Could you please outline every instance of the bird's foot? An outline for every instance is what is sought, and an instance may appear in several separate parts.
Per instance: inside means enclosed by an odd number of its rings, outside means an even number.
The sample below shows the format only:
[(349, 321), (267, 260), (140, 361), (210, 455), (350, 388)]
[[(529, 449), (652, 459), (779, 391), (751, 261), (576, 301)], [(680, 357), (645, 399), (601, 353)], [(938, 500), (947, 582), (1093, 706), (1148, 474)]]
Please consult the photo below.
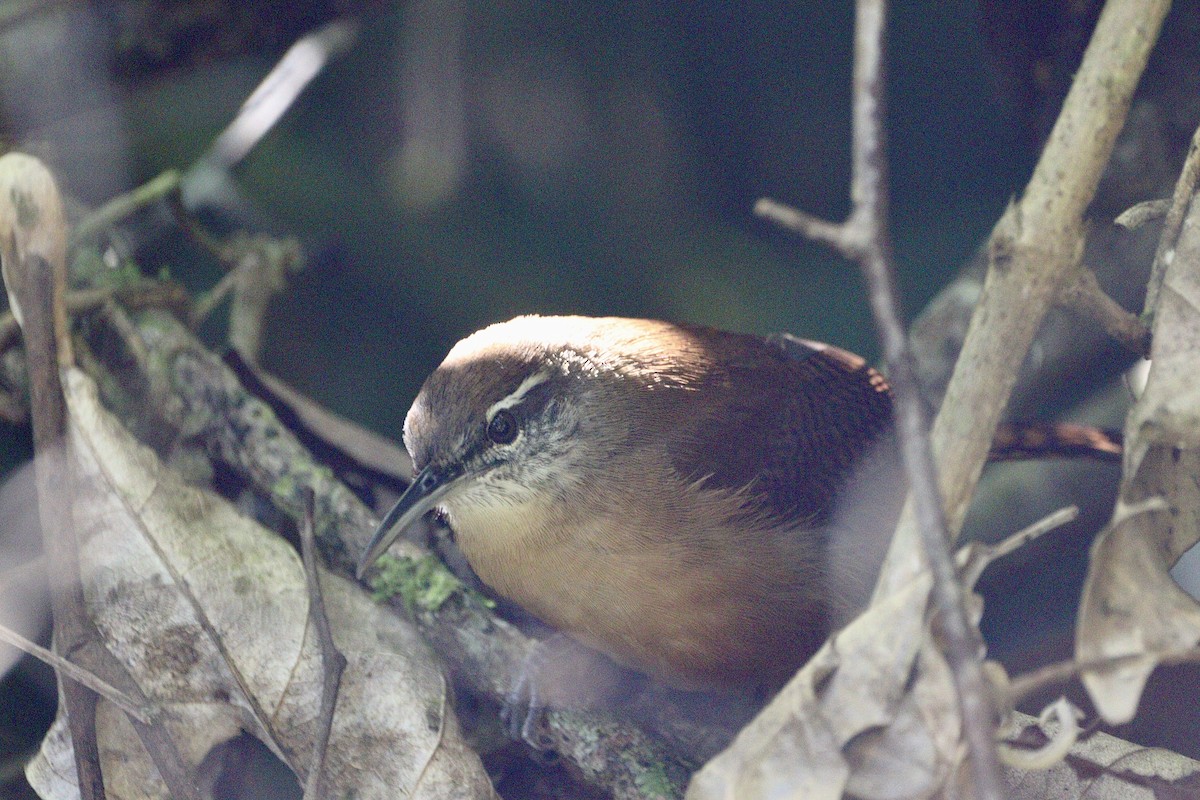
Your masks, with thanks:
[(546, 726), (547, 711), (569, 709), (575, 710), (613, 708), (629, 697), (642, 683), (642, 677), (621, 667), (602, 654), (577, 642), (564, 634), (556, 633), (537, 644), (523, 660), (501, 711), (501, 717), (513, 739), (525, 742), (541, 752), (553, 749), (553, 740)]

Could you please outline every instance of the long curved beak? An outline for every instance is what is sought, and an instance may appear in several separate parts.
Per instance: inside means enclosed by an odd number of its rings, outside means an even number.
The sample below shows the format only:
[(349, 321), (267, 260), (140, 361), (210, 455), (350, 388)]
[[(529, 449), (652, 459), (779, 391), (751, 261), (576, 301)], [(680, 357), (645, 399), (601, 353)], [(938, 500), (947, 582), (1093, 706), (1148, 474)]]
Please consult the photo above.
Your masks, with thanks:
[(431, 464), (422, 470), (383, 519), (357, 566), (356, 575), (361, 580), (364, 574), (403, 532), (437, 505), (463, 474), (461, 468), (453, 467), (438, 469)]

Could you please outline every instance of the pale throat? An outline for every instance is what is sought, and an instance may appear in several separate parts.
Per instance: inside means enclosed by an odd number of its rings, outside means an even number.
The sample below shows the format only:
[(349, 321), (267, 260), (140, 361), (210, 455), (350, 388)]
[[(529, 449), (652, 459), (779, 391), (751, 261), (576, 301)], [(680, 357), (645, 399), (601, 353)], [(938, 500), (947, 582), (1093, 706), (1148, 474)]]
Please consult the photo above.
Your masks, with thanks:
[(472, 543), (479, 538), (509, 538), (531, 528), (544, 525), (553, 512), (553, 500), (522, 484), (508, 481), (477, 481), (445, 497), (440, 505), (460, 541), (465, 539)]
[(563, 519), (564, 503), (551, 492), (533, 492), (524, 487), (520, 491), (506, 492), (494, 487), (478, 487), (449, 497), (440, 505), (454, 533), (456, 543), (480, 578), (501, 593), (521, 603), (529, 586), (545, 579), (547, 562), (559, 561), (564, 555), (563, 548), (568, 546), (569, 533)]

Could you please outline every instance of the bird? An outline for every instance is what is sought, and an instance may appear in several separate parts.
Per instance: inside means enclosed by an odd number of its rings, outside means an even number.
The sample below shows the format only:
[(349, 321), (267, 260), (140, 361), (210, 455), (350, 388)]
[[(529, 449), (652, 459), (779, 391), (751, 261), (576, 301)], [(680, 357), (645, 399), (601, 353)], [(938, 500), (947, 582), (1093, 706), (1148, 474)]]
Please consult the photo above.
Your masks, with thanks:
[[(404, 421), (404, 442), (418, 473), (383, 521), (359, 562), (360, 578), (398, 537), (429, 512), (437, 512), (452, 529), (455, 542), (482, 583), (584, 647), (666, 686), (696, 692), (751, 686), (777, 690), (824, 641), (835, 619), (855, 603), (843, 582), (868, 587), (883, 552), (874, 534), (838, 532), (838, 505), (857, 475), (891, 462), (892, 416), (891, 390), (885, 378), (858, 356), (837, 347), (784, 335), (760, 336), (680, 323), (615, 317), (523, 316), (484, 328), (457, 343), (423, 384)], [(892, 500), (848, 517), (887, 532), (900, 504)], [(830, 579), (857, 570), (862, 574), (853, 581)]]

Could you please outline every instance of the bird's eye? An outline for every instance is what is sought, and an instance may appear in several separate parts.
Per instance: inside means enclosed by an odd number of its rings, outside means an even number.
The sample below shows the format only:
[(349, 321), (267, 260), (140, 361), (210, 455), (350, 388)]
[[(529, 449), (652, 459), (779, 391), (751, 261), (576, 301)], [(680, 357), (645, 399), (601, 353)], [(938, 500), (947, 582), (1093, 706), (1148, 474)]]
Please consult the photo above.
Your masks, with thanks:
[(502, 409), (495, 414), (489, 423), (487, 429), (487, 435), (494, 444), (504, 445), (512, 443), (517, 437), (519, 430), (517, 421), (512, 413)]

